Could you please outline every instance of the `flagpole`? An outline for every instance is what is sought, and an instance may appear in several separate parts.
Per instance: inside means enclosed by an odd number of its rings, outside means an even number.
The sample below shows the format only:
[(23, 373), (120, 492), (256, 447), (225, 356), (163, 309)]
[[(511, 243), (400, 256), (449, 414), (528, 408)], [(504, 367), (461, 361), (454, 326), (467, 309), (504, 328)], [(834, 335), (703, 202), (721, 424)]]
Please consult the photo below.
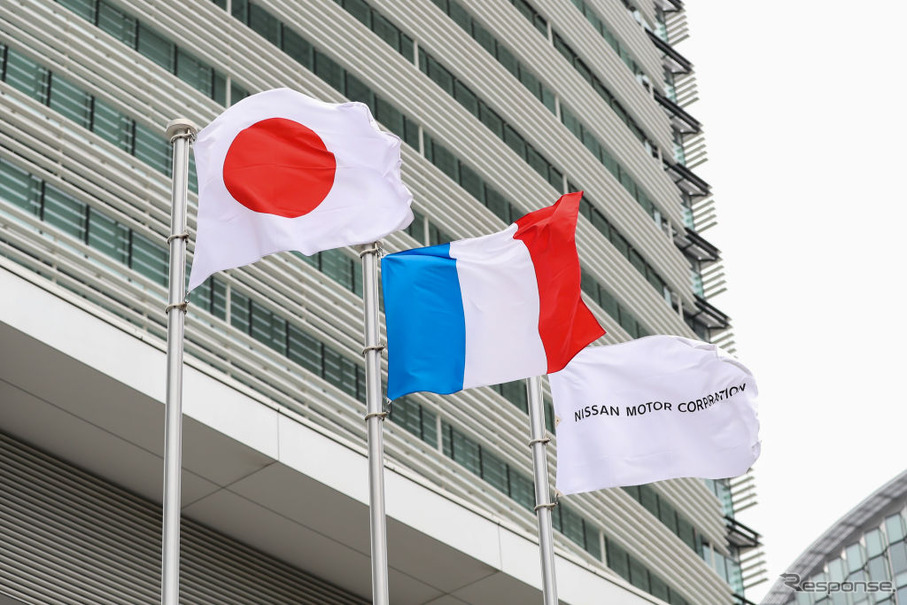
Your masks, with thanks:
[(173, 146), (171, 234), (167, 239), (170, 253), (168, 304), (165, 309), (168, 324), (167, 339), (167, 370), (163, 504), (161, 605), (178, 605), (179, 597), (180, 517), (182, 450), (182, 375), (184, 326), (186, 310), (185, 291), (185, 276), (187, 232), (187, 207), (189, 148), (198, 130), (190, 121), (179, 117), (168, 124), (165, 134)]
[(363, 352), (365, 359), (367, 412), (365, 418), (367, 424), (369, 469), (372, 579), (373, 605), (389, 605), (388, 569), (384, 485), (383, 422), (386, 416), (382, 406), (381, 353), (384, 347), (379, 344), (378, 287), (378, 259), (380, 252), (380, 241), (357, 247), (362, 264), (365, 320), (364, 333), (365, 346)]
[(530, 448), (532, 449), (537, 518), (539, 530), (539, 541), (543, 589), (543, 605), (558, 605), (553, 545), (552, 510), (556, 504), (549, 502), (550, 493), (548, 478), (546, 446), (550, 439), (546, 436), (545, 418), (542, 400), (541, 377), (536, 376), (526, 379), (531, 435)]

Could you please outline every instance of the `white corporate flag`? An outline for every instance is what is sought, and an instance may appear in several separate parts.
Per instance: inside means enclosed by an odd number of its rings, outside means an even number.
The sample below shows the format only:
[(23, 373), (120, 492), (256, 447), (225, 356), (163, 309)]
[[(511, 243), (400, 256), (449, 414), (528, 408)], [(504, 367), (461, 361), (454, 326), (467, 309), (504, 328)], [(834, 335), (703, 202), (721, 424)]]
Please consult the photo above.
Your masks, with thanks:
[(199, 201), (197, 236), (189, 283), (189, 291), (215, 272), (252, 263), (271, 253), (293, 250), (309, 255), (332, 248), (373, 242), (408, 225), (413, 219), (411, 208), (412, 196), (401, 182), (400, 138), (379, 129), (366, 105), (359, 103), (327, 104), (287, 88), (256, 93), (230, 107), (199, 132), (194, 148), (198, 175)]
[(557, 427), (557, 489), (566, 495), (612, 487), (636, 485), (677, 477), (726, 478), (744, 474), (760, 455), (756, 401), (758, 390), (750, 370), (712, 344), (674, 336), (649, 336), (621, 344), (584, 348), (562, 371), (548, 375), (556, 414), (560, 421)]

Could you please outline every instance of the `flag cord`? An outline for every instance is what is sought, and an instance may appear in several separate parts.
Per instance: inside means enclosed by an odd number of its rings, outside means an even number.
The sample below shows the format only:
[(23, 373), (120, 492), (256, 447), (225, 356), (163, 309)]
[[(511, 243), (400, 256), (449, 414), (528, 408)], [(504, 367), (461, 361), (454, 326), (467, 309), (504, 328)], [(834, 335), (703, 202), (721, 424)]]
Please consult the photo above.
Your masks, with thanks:
[[(187, 213), (189, 149), (198, 129), (188, 120), (181, 118), (171, 121), (166, 128), (166, 135), (173, 148), (172, 183), (171, 234), (167, 239), (169, 253), (168, 304), (165, 309), (167, 317), (167, 358), (165, 415), (161, 590), (161, 605), (179, 605), (179, 577), (182, 451), (182, 384), (184, 329), (187, 305), (185, 287), (185, 265), (188, 234)], [(177, 308), (181, 313), (170, 313)]]
[(168, 304), (164, 309), (165, 314), (169, 314), (170, 311), (174, 309), (178, 309), (184, 313), (187, 311), (188, 304), (189, 303), (185, 301), (180, 303)]
[(181, 239), (188, 240), (189, 235), (188, 230), (178, 234), (173, 234), (169, 236), (166, 240), (167, 246), (173, 241), (177, 239)]
[(368, 245), (372, 247), (358, 246), (356, 247), (360, 249), (358, 254), (361, 260), (366, 254), (377, 254), (378, 256), (382, 255), (383, 251), (379, 241)]

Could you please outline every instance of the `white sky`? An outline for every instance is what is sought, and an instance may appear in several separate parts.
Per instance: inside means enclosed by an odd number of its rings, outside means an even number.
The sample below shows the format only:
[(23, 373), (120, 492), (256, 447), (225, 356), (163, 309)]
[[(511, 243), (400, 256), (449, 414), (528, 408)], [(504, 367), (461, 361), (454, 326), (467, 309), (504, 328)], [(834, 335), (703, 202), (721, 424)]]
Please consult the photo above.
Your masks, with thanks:
[(903, 71), (907, 2), (888, 0), (871, 3), (770, 0), (747, 4), (729, 0), (686, 0), (691, 37), (676, 48), (695, 64), (701, 99), (687, 108), (705, 126), (710, 160), (695, 170), (713, 186), (721, 225), (703, 234), (723, 251), (730, 290), (714, 299), (715, 306), (732, 316), (739, 358), (752, 369), (759, 385), (762, 455), (755, 468), (760, 505), (742, 513), (741, 520), (763, 534), (769, 580), (747, 593), (757, 603), (782, 571), (831, 524), (907, 466), (907, 407), (904, 344), (907, 340), (904, 252), (907, 233), (905, 79)]

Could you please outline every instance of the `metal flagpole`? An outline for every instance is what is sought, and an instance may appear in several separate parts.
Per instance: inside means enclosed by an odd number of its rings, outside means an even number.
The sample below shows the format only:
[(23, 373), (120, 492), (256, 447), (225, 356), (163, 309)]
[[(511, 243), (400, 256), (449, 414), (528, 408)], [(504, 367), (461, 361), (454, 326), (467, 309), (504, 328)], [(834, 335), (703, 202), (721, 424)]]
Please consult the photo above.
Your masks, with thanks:
[(558, 605), (554, 560), (552, 520), (552, 508), (557, 504), (549, 502), (549, 489), (546, 447), (550, 440), (546, 434), (542, 401), (541, 377), (536, 376), (527, 379), (527, 389), (531, 436), (530, 447), (532, 451), (536, 503), (535, 510), (538, 522), (541, 566), (543, 585), (543, 605)]
[(367, 424), (369, 469), (372, 582), (373, 604), (378, 605), (389, 605), (388, 570), (384, 484), (383, 422), (386, 416), (382, 406), (381, 353), (384, 347), (379, 344), (378, 289), (378, 260), (380, 252), (380, 241), (357, 247), (362, 264), (365, 325), (364, 329), (365, 343), (363, 354), (365, 358), (367, 411), (365, 418)]
[(179, 596), (180, 514), (182, 451), (182, 378), (184, 323), (187, 304), (185, 300), (185, 275), (187, 232), (187, 204), (189, 149), (198, 129), (188, 120), (181, 118), (169, 122), (165, 132), (173, 147), (171, 235), (167, 239), (170, 251), (169, 284), (169, 298), (165, 311), (168, 317), (166, 410), (165, 433), (162, 550), (162, 576), (161, 605), (178, 605)]

